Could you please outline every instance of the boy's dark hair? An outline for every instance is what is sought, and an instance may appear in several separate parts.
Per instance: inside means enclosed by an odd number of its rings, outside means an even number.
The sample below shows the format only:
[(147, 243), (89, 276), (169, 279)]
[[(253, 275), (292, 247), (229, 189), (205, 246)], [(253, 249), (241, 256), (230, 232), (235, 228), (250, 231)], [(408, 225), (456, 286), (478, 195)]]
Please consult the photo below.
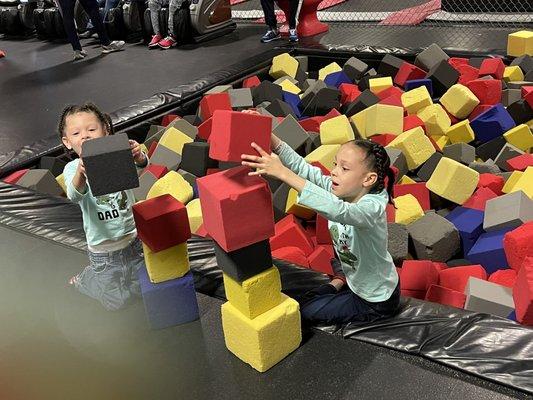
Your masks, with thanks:
[(393, 196), (393, 189), (395, 181), (395, 175), (390, 165), (390, 159), (384, 147), (377, 143), (376, 143), (369, 140), (359, 139), (348, 141), (363, 150), (366, 154), (365, 161), (369, 170), (377, 173), (377, 179), (374, 185), (370, 189), (369, 193), (379, 193), (386, 188), (389, 199), (389, 203), (394, 205)]
[(114, 133), (111, 119), (109, 115), (103, 112), (94, 104), (90, 102), (85, 103), (80, 105), (69, 105), (64, 108), (59, 119), (58, 130), (60, 141), (64, 135), (65, 124), (66, 122), (66, 117), (81, 112), (93, 113), (103, 125), (108, 134), (111, 135)]

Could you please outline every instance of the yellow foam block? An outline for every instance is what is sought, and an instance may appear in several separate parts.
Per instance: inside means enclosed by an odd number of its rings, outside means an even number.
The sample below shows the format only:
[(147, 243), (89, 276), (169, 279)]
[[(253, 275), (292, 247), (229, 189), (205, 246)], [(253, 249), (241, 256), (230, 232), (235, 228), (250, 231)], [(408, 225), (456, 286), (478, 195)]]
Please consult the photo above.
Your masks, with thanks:
[(295, 78), (297, 70), (299, 65), (298, 60), (291, 56), (287, 52), (276, 56), (272, 60), (272, 64), (269, 73), (274, 79), (278, 79), (284, 76), (289, 76)]
[(279, 305), (251, 320), (241, 313), (229, 301), (221, 306), (222, 322), (226, 345), (228, 350), (260, 372), (264, 372), (279, 362), (293, 351), (297, 349), (301, 341), (301, 332), (299, 306), (296, 301), (282, 294), (283, 301)]
[(298, 193), (295, 189), (291, 188), (288, 193), (286, 204), (286, 208), (285, 210), (287, 214), (292, 214), (300, 218), (307, 220), (312, 219), (315, 215), (315, 211), (305, 206), (298, 204), (297, 199)]
[(334, 144), (342, 144), (350, 140), (354, 140), (354, 133), (352, 128), (348, 119), (345, 115), (339, 115), (339, 116), (329, 119), (325, 121), (320, 124), (320, 140), (323, 145)]
[(410, 176), (404, 175), (398, 182), (398, 184), (412, 184), (417, 182), (409, 177)]
[(187, 243), (182, 243), (159, 252), (152, 252), (149, 247), (143, 244), (143, 249), (146, 267), (151, 282), (158, 283), (182, 277), (189, 271), (189, 261), (188, 256)]
[(517, 181), (519, 180), (523, 173), (523, 171), (513, 171), (506, 181), (502, 189), (503, 194), (504, 193), (511, 193), (513, 190), (513, 188)]
[(455, 84), (448, 89), (440, 98), (440, 102), (448, 112), (457, 118), (462, 119), (466, 118), (480, 102), (479, 100), (470, 89), (463, 85), (459, 84)]
[(200, 199), (194, 199), (186, 204), (187, 213), (189, 221), (190, 229), (192, 233), (195, 233), (202, 224), (203, 222), (203, 217), (201, 208)]
[(140, 143), (140, 148), (143, 153), (148, 154), (148, 150), (149, 151), (145, 144), (143, 142), (141, 145)]
[(193, 197), (193, 188), (177, 171), (169, 171), (161, 178), (156, 181), (149, 191), (146, 198), (147, 200), (164, 194), (169, 194), (179, 201), (185, 204), (189, 202)]
[(57, 184), (58, 183), (62, 189), (64, 193), (67, 193), (67, 187), (66, 189), (65, 179), (63, 174), (61, 174), (56, 177)]
[(508, 56), (518, 57), (524, 55), (528, 55), (533, 56), (533, 31), (523, 30), (508, 35), (507, 52)]
[(511, 192), (515, 192), (521, 189), (529, 198), (533, 199), (533, 167), (529, 166), (526, 169), (516, 182), (512, 188)]
[(404, 111), (402, 107), (380, 104), (376, 104), (364, 110), (366, 111), (364, 119), (364, 137), (368, 138), (375, 135), (387, 133), (397, 135), (403, 133), (403, 121)]
[(393, 82), (391, 76), (386, 76), (388, 77), (375, 78), (369, 79), (369, 88), (372, 93), (376, 94), (380, 92), (393, 86)]
[(524, 80), (524, 74), (522, 70), (519, 66), (510, 66), (505, 68), (503, 78), (505, 82), (522, 81)]
[(395, 222), (401, 224), (407, 225), (423, 217), (424, 216), (424, 212), (419, 202), (416, 197), (411, 194), (407, 194), (405, 195), (396, 197), (394, 200), (396, 208), (395, 215)]
[(423, 164), (436, 151), (428, 137), (424, 134), (424, 130), (420, 127), (416, 127), (401, 134), (386, 147), (396, 148), (402, 151), (405, 156), (409, 170), (413, 170)]
[(430, 94), (425, 85), (403, 93), (401, 97), (402, 104), (409, 114), (416, 114), (420, 110), (424, 108), (433, 104), (433, 102)]
[(165, 131), (158, 143), (158, 146), (162, 145), (180, 155), (182, 154), (184, 144), (193, 142), (193, 139), (177, 129), (173, 127), (171, 127)]
[(322, 145), (317, 148), (306, 156), (305, 159), (308, 163), (318, 162), (331, 171), (334, 167), (335, 157), (341, 145), (339, 144), (333, 144), (329, 145)]
[(444, 135), (451, 126), (451, 122), (450, 118), (444, 109), (440, 104), (433, 104), (422, 109), (417, 112), (417, 116), (424, 122), (428, 135)]
[(368, 110), (368, 108), (365, 109), (355, 114), (351, 117), (350, 118), (350, 122), (354, 131), (358, 133), (362, 138), (366, 138), (366, 131), (365, 133), (366, 125), (366, 113)]
[(470, 125), (469, 121), (465, 119), (465, 120), (457, 123), (453, 125), (446, 131), (446, 135), (449, 139), (451, 143), (455, 144), (456, 143), (469, 143), (475, 139), (475, 135), (473, 130)]
[(224, 286), (227, 300), (241, 313), (247, 318), (253, 319), (270, 310), (279, 305), (283, 300), (281, 292), (281, 282), (279, 273), (276, 267), (273, 267), (240, 283), (223, 273)]
[(457, 204), (463, 204), (473, 193), (479, 181), (479, 173), (476, 171), (456, 161), (446, 157), (442, 157), (426, 185), (427, 188), (434, 193)]
[(331, 63), (325, 67), (321, 68), (319, 71), (319, 78), (320, 80), (324, 80), (326, 76), (334, 72), (338, 72), (343, 70), (342, 69), (336, 62)]
[(448, 145), (450, 141), (448, 137), (445, 135), (431, 135), (431, 139), (433, 139), (435, 143), (438, 147), (441, 152), (447, 144)]
[(507, 142), (518, 148), (523, 151), (526, 151), (532, 147), (533, 147), (533, 134), (530, 129), (528, 125), (524, 124), (520, 124), (506, 132), (503, 135)]
[(287, 79), (286, 79), (282, 81), (280, 85), (281, 86), (283, 91), (289, 92), (295, 94), (299, 94), (301, 91), (301, 89), (289, 80)]

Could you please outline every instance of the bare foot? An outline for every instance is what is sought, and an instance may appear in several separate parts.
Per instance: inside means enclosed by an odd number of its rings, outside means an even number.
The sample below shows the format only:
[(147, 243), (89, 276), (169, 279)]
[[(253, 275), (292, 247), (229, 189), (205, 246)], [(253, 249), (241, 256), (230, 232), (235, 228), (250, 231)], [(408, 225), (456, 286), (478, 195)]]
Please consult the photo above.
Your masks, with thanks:
[(334, 286), (337, 291), (339, 291), (345, 284), (345, 282), (341, 279), (337, 278), (333, 278), (330, 282), (330, 285)]

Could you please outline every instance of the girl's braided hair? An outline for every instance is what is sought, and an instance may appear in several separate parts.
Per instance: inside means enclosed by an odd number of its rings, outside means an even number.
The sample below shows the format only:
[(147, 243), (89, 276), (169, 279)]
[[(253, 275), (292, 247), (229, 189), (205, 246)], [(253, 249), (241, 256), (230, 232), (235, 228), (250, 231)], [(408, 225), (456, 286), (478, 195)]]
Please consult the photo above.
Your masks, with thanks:
[(85, 103), (80, 105), (69, 105), (64, 108), (59, 119), (58, 128), (58, 133), (61, 140), (64, 135), (65, 131), (66, 118), (71, 115), (82, 112), (92, 113), (96, 116), (99, 121), (103, 126), (106, 132), (110, 135), (114, 133), (111, 119), (109, 115), (103, 112), (94, 104), (90, 102)]

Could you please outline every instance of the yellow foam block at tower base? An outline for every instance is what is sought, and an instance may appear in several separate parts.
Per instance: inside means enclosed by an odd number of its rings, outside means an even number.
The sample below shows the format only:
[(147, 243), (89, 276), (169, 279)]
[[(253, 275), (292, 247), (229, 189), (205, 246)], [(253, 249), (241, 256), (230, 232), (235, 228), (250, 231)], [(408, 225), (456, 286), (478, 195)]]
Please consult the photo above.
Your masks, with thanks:
[(409, 114), (416, 114), (420, 110), (424, 108), (433, 104), (433, 102), (430, 94), (425, 85), (405, 92), (401, 95), (401, 101), (403, 106)]
[(453, 125), (446, 131), (446, 135), (449, 139), (452, 144), (459, 143), (469, 143), (475, 139), (475, 135), (473, 130), (470, 125), (469, 121), (465, 119), (465, 120), (457, 123)]
[(394, 200), (396, 208), (395, 215), (395, 222), (397, 223), (406, 225), (416, 221), (424, 216), (424, 212), (419, 202), (416, 197), (411, 194), (407, 194), (405, 195), (396, 197)]
[(184, 179), (182, 175), (175, 171), (169, 171), (162, 177), (155, 182), (149, 191), (146, 198), (147, 200), (164, 194), (170, 194), (176, 199), (184, 204), (188, 203), (193, 197), (193, 187)]
[(332, 74), (330, 73), (342, 71), (342, 68), (335, 62), (333, 62), (324, 67), (319, 70), (319, 79), (323, 81), (327, 75)]
[(346, 142), (354, 139), (354, 133), (352, 128), (348, 119), (345, 115), (339, 115), (339, 116), (329, 119), (325, 121), (320, 124), (320, 138), (321, 144), (325, 145), (332, 144), (342, 144)]
[(528, 125), (524, 124), (520, 124), (506, 132), (503, 135), (507, 142), (518, 148), (523, 151), (526, 151), (532, 147), (533, 147), (533, 134), (530, 129)]
[(186, 205), (187, 213), (189, 221), (190, 229), (192, 233), (196, 233), (196, 232), (203, 222), (203, 217), (201, 209), (200, 199), (193, 199)]
[(436, 152), (436, 151), (428, 137), (424, 134), (424, 130), (420, 127), (416, 127), (401, 134), (386, 146), (387, 147), (395, 148), (402, 151), (406, 158), (408, 169), (413, 170), (421, 165), (430, 158), (432, 154)]
[(391, 76), (386, 76), (388, 77), (375, 78), (369, 79), (369, 88), (372, 93), (376, 94), (380, 92), (393, 86), (393, 82)]
[(398, 184), (412, 184), (417, 182), (408, 176), (406, 175), (405, 175), (399, 180)]
[(281, 292), (281, 282), (279, 273), (276, 267), (273, 267), (242, 282), (238, 282), (225, 274), (223, 274), (224, 286), (227, 300), (241, 313), (248, 319), (253, 319), (270, 310), (279, 305), (283, 300)]
[(502, 189), (503, 194), (504, 193), (511, 193), (513, 190), (513, 188), (516, 183), (522, 175), (524, 171), (513, 171), (511, 175), (509, 176)]
[(63, 174), (61, 174), (56, 177), (57, 184), (58, 183), (62, 189), (64, 193), (67, 193), (67, 187), (66, 189), (65, 179)]
[(292, 214), (300, 218), (307, 220), (312, 219), (315, 215), (315, 211), (312, 209), (297, 203), (298, 192), (295, 189), (291, 188), (288, 193), (285, 212), (288, 214)]
[(301, 89), (289, 80), (287, 79), (286, 79), (282, 81), (280, 85), (281, 86), (283, 91), (289, 92), (295, 94), (299, 94), (301, 91)]
[(522, 81), (524, 80), (524, 74), (522, 70), (519, 66), (508, 66), (510, 67), (505, 67), (503, 78), (505, 82)]
[(188, 256), (187, 243), (182, 243), (159, 252), (152, 252), (149, 247), (143, 244), (143, 249), (146, 267), (151, 282), (158, 283), (182, 277), (189, 271), (189, 261)]
[(438, 195), (457, 204), (463, 204), (473, 193), (479, 181), (479, 173), (472, 169), (452, 159), (446, 157), (442, 157), (430, 178), (425, 185), (429, 190)]
[(171, 127), (165, 131), (158, 143), (158, 147), (160, 145), (164, 146), (169, 149), (180, 155), (182, 154), (184, 144), (187, 143), (193, 142), (193, 139), (180, 131), (173, 127)]
[(322, 145), (317, 148), (306, 156), (305, 159), (308, 163), (318, 162), (331, 171), (334, 167), (335, 157), (341, 145), (339, 144), (334, 144), (330, 145)]
[(298, 302), (282, 294), (282, 302), (277, 306), (253, 319), (249, 319), (229, 302), (222, 305), (222, 322), (226, 346), (235, 355), (243, 361), (249, 364), (259, 372), (264, 372), (279, 362), (293, 351), (297, 349), (301, 341), (301, 324)]
[(466, 118), (480, 102), (479, 100), (470, 89), (463, 85), (459, 84), (455, 84), (448, 89), (440, 98), (440, 102), (448, 112), (457, 118), (462, 119)]
[(276, 56), (272, 60), (272, 64), (270, 68), (269, 73), (274, 79), (278, 79), (284, 76), (289, 76), (295, 78), (297, 70), (299, 65), (298, 60), (291, 56), (287, 52)]
[(517, 190), (522, 190), (529, 198), (533, 199), (533, 167), (526, 167), (526, 169), (516, 182), (511, 191), (512, 192), (519, 191)]
[(450, 140), (449, 139), (446, 135), (431, 135), (431, 137), (438, 147), (440, 151), (443, 151), (444, 147), (449, 144)]
[(375, 135), (387, 133), (397, 135), (403, 134), (403, 121), (404, 111), (402, 107), (380, 104), (375, 104), (365, 110), (364, 131), (364, 137), (368, 138)]
[(533, 56), (533, 31), (522, 30), (508, 35), (507, 52), (508, 56), (518, 57), (524, 55), (528, 55)]
[(440, 104), (433, 104), (422, 109), (417, 112), (417, 116), (423, 121), (428, 135), (444, 135), (451, 126), (451, 122), (450, 118), (444, 109)]

